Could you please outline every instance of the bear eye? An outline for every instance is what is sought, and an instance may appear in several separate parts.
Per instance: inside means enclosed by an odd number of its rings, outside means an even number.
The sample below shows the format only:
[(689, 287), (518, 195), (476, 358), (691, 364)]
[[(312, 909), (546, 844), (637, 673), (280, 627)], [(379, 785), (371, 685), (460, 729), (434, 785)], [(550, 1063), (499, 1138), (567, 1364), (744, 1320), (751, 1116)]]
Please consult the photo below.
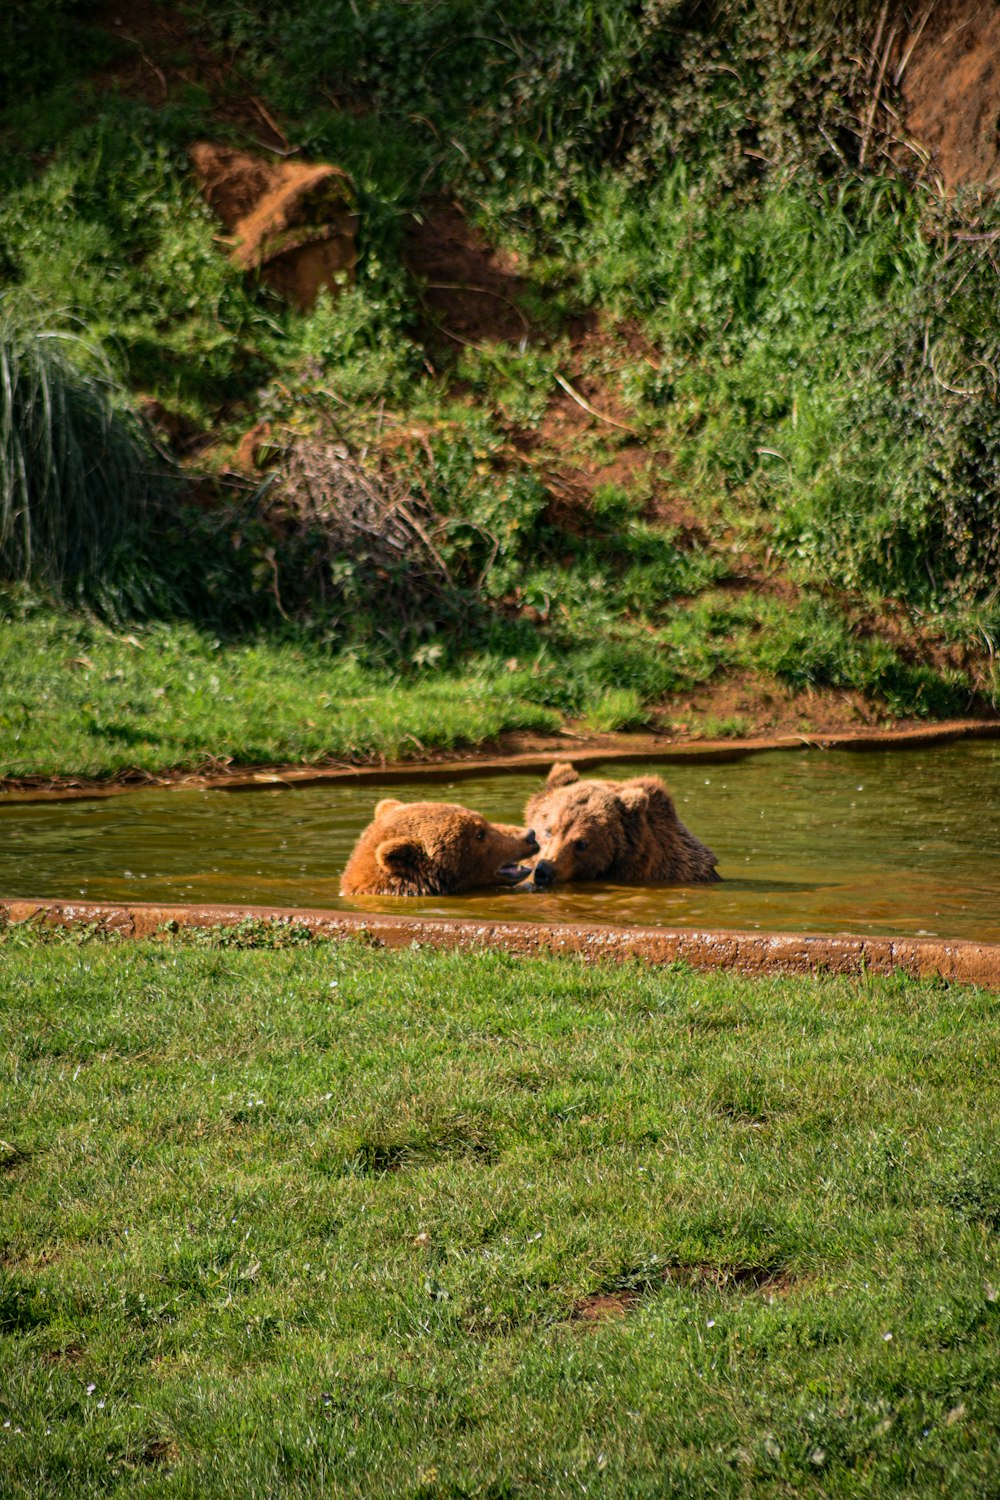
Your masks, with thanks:
[(584, 852), (588, 847), (588, 841), (584, 839), (580, 839), (575, 842), (575, 847), (578, 852)]
[(486, 829), (479, 829), (476, 835), (477, 841), (483, 841), (486, 836)]

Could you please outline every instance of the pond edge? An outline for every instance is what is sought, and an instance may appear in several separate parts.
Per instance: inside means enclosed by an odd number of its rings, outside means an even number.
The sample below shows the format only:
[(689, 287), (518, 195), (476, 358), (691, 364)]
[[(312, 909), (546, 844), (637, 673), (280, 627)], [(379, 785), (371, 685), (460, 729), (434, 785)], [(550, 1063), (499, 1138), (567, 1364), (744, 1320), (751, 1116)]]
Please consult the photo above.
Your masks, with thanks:
[(125, 773), (117, 779), (91, 780), (83, 777), (49, 778), (0, 778), (0, 807), (36, 802), (69, 801), (108, 797), (152, 789), (271, 790), (349, 780), (385, 782), (467, 779), (491, 772), (543, 769), (566, 759), (581, 767), (610, 762), (728, 762), (767, 751), (812, 749), (864, 751), (917, 748), (963, 739), (1000, 738), (1000, 720), (954, 720), (903, 729), (678, 742), (667, 736), (632, 734), (580, 737), (567, 734), (551, 741), (539, 741), (530, 749), (498, 755), (493, 751), (473, 750), (459, 760), (415, 760), (363, 764), (347, 763), (221, 768), (195, 772)]
[(617, 926), (600, 924), (557, 924), (354, 914), (341, 911), (240, 905), (128, 904), (0, 899), (0, 928), (35, 922), (51, 928), (87, 927), (123, 938), (151, 938), (182, 929), (229, 927), (248, 922), (294, 925), (326, 940), (359, 941), (374, 947), (502, 951), (527, 957), (577, 955), (589, 960), (639, 959), (657, 966), (683, 962), (697, 969), (730, 969), (750, 977), (782, 973), (859, 976), (900, 972), (913, 979), (935, 978), (1000, 991), (1000, 944), (839, 934), (777, 933)]

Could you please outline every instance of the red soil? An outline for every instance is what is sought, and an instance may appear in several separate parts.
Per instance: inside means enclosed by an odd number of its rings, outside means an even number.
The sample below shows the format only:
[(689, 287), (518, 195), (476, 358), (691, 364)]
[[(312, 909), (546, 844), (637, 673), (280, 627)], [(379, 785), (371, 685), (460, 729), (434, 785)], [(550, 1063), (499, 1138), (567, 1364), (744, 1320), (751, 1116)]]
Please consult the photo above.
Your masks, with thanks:
[(986, 185), (995, 188), (1000, 180), (1000, 10), (993, 0), (938, 0), (913, 11), (914, 23), (900, 41), (897, 67), (904, 66), (901, 82), (908, 131), (931, 155), (932, 166), (946, 192), (962, 186)]
[(313, 306), (321, 289), (335, 294), (353, 278), (356, 261), (354, 191), (348, 175), (334, 165), (283, 160), (273, 161), (242, 151), (204, 141), (191, 146), (191, 158), (203, 195), (232, 236), (231, 258), (245, 271), (257, 270), (287, 299), (305, 311)]
[(147, 0), (104, 0), (94, 19), (127, 45), (125, 57), (92, 80), (96, 88), (115, 89), (159, 108), (193, 87), (204, 91), (211, 101), (214, 115), (223, 123), (237, 127), (263, 149), (284, 153), (290, 149), (288, 140), (262, 101), (254, 95), (251, 82), (241, 75), (234, 59), (220, 56), (191, 29), (178, 6)]
[(427, 210), (409, 227), (406, 259), (410, 271), (424, 283), (425, 334), (431, 346), (443, 339), (455, 345), (470, 344), (537, 342), (540, 332), (520, 303), (530, 284), (521, 272), (517, 256), (494, 250), (454, 204), (442, 204)]

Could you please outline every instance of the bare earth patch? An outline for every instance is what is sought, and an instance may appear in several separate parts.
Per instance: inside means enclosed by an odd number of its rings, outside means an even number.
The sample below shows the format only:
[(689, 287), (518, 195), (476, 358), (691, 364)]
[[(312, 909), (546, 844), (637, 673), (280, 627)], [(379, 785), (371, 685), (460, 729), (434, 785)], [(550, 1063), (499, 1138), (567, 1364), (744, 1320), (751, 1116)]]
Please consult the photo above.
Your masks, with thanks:
[(710, 1290), (762, 1295), (769, 1301), (789, 1294), (801, 1281), (787, 1272), (761, 1266), (700, 1264), (696, 1265), (673, 1265), (664, 1269), (659, 1280), (652, 1280), (640, 1287), (591, 1294), (579, 1300), (571, 1311), (573, 1320), (593, 1325), (599, 1323), (623, 1318), (647, 1297), (658, 1292), (666, 1284), (682, 1285), (695, 1290)]
[(494, 249), (454, 204), (443, 204), (431, 209), (413, 221), (409, 229), (406, 262), (411, 273), (425, 283), (423, 297), (426, 318), (425, 335), (432, 346), (448, 340), (457, 345), (528, 341), (536, 342), (542, 335), (519, 303), (529, 286), (516, 257)]
[(901, 82), (909, 132), (931, 153), (932, 165), (946, 191), (981, 183), (994, 188), (1000, 178), (1000, 142), (996, 123), (1000, 113), (1000, 12), (991, 0), (941, 0), (936, 4), (917, 8), (913, 30), (899, 43), (905, 58), (908, 46), (913, 46)]
[(129, 48), (121, 60), (92, 80), (97, 89), (113, 89), (160, 108), (193, 87), (206, 92), (219, 123), (245, 130), (262, 148), (286, 152), (290, 145), (265, 103), (253, 93), (253, 86), (240, 72), (234, 59), (223, 57), (204, 43), (188, 24), (179, 7), (148, 0), (107, 0), (94, 19)]
[(630, 1309), (642, 1300), (642, 1294), (634, 1291), (623, 1291), (614, 1293), (596, 1293), (581, 1299), (573, 1308), (573, 1317), (584, 1322), (596, 1323), (613, 1319), (623, 1318)]

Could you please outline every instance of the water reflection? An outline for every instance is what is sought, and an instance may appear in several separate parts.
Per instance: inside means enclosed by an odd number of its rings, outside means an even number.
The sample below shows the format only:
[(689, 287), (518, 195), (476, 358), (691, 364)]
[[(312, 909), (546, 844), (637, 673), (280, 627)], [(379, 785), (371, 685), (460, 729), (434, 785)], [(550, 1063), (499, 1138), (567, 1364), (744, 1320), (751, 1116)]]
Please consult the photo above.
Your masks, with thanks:
[[(666, 776), (685, 822), (718, 853), (723, 884), (691, 887), (561, 886), (548, 893), (496, 891), (451, 898), (340, 900), (337, 883), (348, 852), (380, 796), (461, 801), (501, 821), (519, 821), (525, 800), (540, 781), (536, 772), (379, 787), (370, 783), (255, 791), (251, 796), (206, 790), (145, 791), (104, 801), (0, 806), (0, 891), (18, 896), (161, 901), (224, 901), (511, 919), (753, 929), (921, 934), (1000, 941), (1000, 744), (987, 741), (899, 752), (776, 752), (725, 763), (645, 766)], [(625, 779), (638, 769), (611, 765), (593, 773)]]

